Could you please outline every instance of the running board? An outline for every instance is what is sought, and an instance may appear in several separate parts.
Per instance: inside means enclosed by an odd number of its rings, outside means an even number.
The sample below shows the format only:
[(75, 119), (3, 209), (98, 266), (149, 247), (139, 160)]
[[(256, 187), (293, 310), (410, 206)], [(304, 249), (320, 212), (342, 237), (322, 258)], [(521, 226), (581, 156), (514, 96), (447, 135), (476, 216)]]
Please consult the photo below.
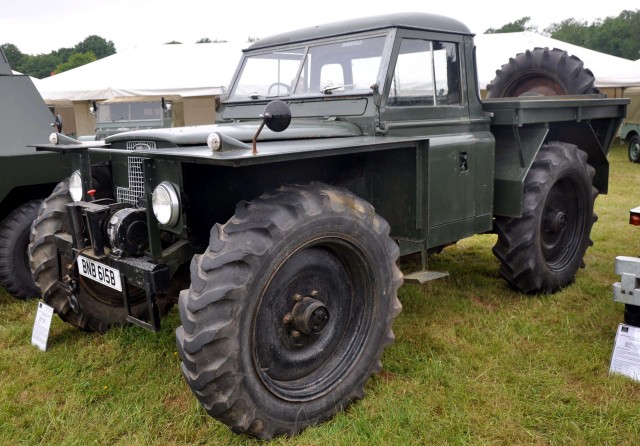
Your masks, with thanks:
[(450, 276), (448, 272), (426, 271), (423, 270), (404, 275), (404, 282), (407, 283), (419, 284), (423, 284), (427, 282)]

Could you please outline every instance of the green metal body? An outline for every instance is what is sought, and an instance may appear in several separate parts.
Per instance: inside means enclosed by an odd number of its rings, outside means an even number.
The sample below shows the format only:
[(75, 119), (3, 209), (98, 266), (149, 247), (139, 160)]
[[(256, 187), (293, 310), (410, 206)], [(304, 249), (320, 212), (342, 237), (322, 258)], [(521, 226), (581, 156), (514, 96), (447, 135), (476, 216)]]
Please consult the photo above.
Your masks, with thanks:
[(52, 153), (37, 153), (35, 149), (27, 146), (36, 143), (47, 143), (49, 135), (54, 130), (50, 125), (53, 121), (53, 116), (28, 76), (13, 73), (4, 55), (0, 49), (0, 221), (4, 218), (11, 210), (32, 199), (43, 198), (50, 194), (55, 184), (69, 174), (70, 161)]
[[(108, 137), (106, 147), (82, 148), (71, 146), (42, 147), (60, 152), (79, 153), (74, 163), (88, 179), (89, 162), (80, 163), (80, 157), (108, 156), (115, 186), (127, 187), (127, 168), (132, 156), (125, 145), (138, 142), (157, 147), (134, 152), (142, 161), (145, 187), (139, 203), (151, 203), (151, 191), (162, 181), (170, 181), (180, 193), (181, 211), (177, 225), (170, 227), (158, 225), (152, 212), (147, 208), (150, 243), (146, 261), (171, 265), (172, 273), (195, 252), (201, 252), (207, 245), (211, 227), (232, 218), (237, 202), (248, 201), (283, 184), (321, 182), (344, 187), (373, 204), (378, 212), (391, 224), (391, 236), (398, 240), (403, 254), (436, 248), (479, 233), (491, 232), (494, 216), (519, 216), (522, 210), (522, 183), (542, 143), (555, 140), (573, 143), (589, 154), (589, 161), (596, 169), (595, 184), (602, 194), (607, 192), (608, 169), (607, 152), (625, 113), (626, 100), (587, 96), (480, 101), (477, 83), (473, 37), (467, 27), (455, 20), (427, 14), (399, 14), (315, 27), (258, 41), (245, 52), (214, 126), (133, 131)], [(289, 92), (278, 98), (290, 105), (292, 125), (280, 134), (264, 129), (257, 139), (257, 153), (252, 153), (251, 143), (260, 124), (264, 108), (274, 97), (259, 92), (239, 93), (250, 58), (270, 57), (274, 54), (296, 57), (315, 45), (342, 48), (382, 43), (375, 82), (360, 91), (353, 73), (343, 64), (345, 83), (325, 88), (319, 80), (323, 76), (301, 66), (294, 71), (298, 85), (307, 75), (315, 93), (298, 94), (283, 81), (276, 87)], [(416, 53), (411, 46), (431, 48), (431, 54), (446, 48), (446, 90), (424, 84), (421, 91), (431, 88), (433, 93), (416, 102), (414, 97), (396, 95), (399, 57)], [(213, 151), (205, 141), (214, 132), (221, 140), (219, 149)], [(162, 243), (162, 234), (171, 234), (175, 244)], [(104, 260), (117, 267), (127, 258)], [(307, 60), (323, 60), (309, 49)], [(432, 55), (431, 67), (435, 73), (438, 60)], [(338, 64), (327, 56), (327, 64)]]

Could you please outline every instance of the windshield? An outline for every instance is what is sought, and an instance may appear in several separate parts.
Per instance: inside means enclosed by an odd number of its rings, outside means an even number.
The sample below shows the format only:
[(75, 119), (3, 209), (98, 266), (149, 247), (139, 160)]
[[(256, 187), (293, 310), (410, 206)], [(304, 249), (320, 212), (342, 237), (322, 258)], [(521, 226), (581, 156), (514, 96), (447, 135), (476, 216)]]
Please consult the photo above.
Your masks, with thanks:
[(312, 45), (293, 49), (281, 50), (246, 57), (234, 87), (230, 94), (229, 99), (250, 99), (295, 95), (317, 95), (365, 93), (371, 92), (371, 86), (377, 82), (386, 36), (355, 39), (332, 43)]
[(108, 103), (100, 104), (97, 111), (97, 121), (103, 123), (125, 121), (150, 120), (158, 120), (163, 118), (163, 110), (161, 101), (156, 102)]

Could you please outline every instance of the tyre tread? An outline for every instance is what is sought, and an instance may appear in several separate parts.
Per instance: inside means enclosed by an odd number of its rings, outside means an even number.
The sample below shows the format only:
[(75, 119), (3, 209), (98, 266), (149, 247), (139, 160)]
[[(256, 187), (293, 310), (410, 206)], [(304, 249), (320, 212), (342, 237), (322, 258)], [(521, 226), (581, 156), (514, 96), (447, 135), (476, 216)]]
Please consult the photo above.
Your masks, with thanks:
[[(258, 412), (242, 383), (242, 377), (233, 366), (240, 352), (238, 314), (243, 304), (243, 297), (261, 256), (271, 247), (280, 234), (301, 219), (309, 219), (327, 209), (337, 213), (355, 209), (359, 218), (370, 218), (376, 233), (387, 238), (387, 254), (393, 265), (391, 308), (384, 323), (388, 328), (378, 352), (377, 358), (370, 366), (365, 379), (347, 395), (347, 404), (364, 397), (364, 384), (371, 374), (379, 372), (381, 368), (380, 357), (384, 348), (395, 340), (390, 324), (402, 309), (396, 293), (404, 277), (395, 265), (399, 252), (397, 245), (388, 237), (389, 225), (375, 214), (374, 207), (349, 192), (317, 183), (306, 186), (287, 186), (248, 202), (242, 202), (237, 205), (235, 215), (224, 225), (215, 225), (211, 232), (210, 247), (200, 256), (195, 256), (191, 266), (192, 276), (196, 277), (196, 283), (186, 292), (181, 293), (179, 303), (180, 316), (183, 324), (176, 332), (178, 349), (182, 363), (182, 372), (188, 384), (209, 414), (226, 424), (235, 432), (244, 433), (261, 438), (270, 438), (283, 434), (295, 434), (311, 423), (321, 422), (329, 418), (342, 408), (337, 406), (329, 413), (324, 413), (310, 421), (301, 420), (297, 423), (269, 420), (267, 415)], [(213, 362), (209, 358), (224, 358)]]

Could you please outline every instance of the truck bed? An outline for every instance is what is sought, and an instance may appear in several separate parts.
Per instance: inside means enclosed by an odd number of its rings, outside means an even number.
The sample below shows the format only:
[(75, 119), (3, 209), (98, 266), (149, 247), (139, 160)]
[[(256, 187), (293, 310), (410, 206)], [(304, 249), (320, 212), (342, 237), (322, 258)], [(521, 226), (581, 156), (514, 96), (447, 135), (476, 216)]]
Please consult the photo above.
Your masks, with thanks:
[(630, 100), (623, 98), (609, 99), (599, 95), (579, 95), (577, 96), (534, 96), (523, 98), (494, 98), (482, 100), (483, 110), (492, 114), (492, 125), (521, 125), (549, 122), (559, 122), (574, 121), (579, 122), (586, 120), (608, 118), (616, 118), (623, 119), (626, 115), (626, 105)]
[(495, 194), (494, 211), (495, 215), (519, 217), (522, 203), (522, 184), (536, 155), (543, 144), (548, 141), (560, 141), (576, 145), (588, 154), (588, 162), (596, 171), (593, 183), (600, 194), (607, 194), (609, 169), (607, 154), (620, 125), (625, 116), (628, 98), (608, 99), (598, 95), (580, 95), (578, 96), (535, 96), (523, 98), (496, 98), (484, 100), (482, 104), (485, 112), (491, 115), (491, 131), (496, 140), (495, 183)]

